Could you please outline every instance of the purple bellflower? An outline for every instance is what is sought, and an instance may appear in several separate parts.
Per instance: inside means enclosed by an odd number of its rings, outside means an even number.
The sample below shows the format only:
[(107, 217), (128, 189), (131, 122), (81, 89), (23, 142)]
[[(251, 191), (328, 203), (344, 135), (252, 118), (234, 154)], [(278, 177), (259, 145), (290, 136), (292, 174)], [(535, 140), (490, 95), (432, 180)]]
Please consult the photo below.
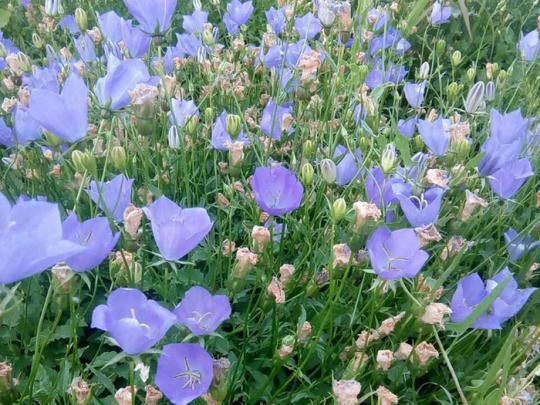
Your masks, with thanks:
[(413, 229), (402, 229), (391, 231), (384, 226), (380, 226), (369, 239), (366, 244), (374, 271), (383, 279), (387, 280), (392, 279), (411, 278), (416, 276), (429, 257), (426, 251), (420, 249), (419, 242)]
[(511, 279), (498, 297), (494, 300), (489, 309), (478, 318), (471, 326), (475, 328), (488, 330), (501, 328), (503, 323), (518, 313), (535, 290), (535, 288), (519, 289), (517, 283), (509, 269), (506, 267), (485, 283), (476, 272), (463, 278), (458, 282), (458, 286), (452, 298), (451, 305), (452, 312), (451, 319), (454, 322), (459, 323), (463, 322), (491, 291), (494, 289), (508, 277)]
[(177, 318), (177, 322), (187, 327), (194, 335), (199, 336), (207, 335), (213, 333), (223, 321), (229, 319), (231, 312), (231, 308), (228, 297), (224, 295), (213, 295), (203, 287), (195, 286), (188, 290), (182, 300), (173, 311)]
[(517, 45), (518, 50), (520, 51), (521, 55), (526, 62), (533, 62), (537, 57), (540, 53), (540, 36), (539, 31), (536, 29), (525, 35), (520, 34), (520, 39)]
[(213, 360), (206, 350), (197, 344), (186, 343), (176, 344), (168, 344), (163, 347), (163, 353), (158, 360), (155, 382), (157, 386), (172, 404), (179, 405), (186, 405), (207, 392), (213, 379)]
[(8, 126), (6, 124), (2, 117), (0, 115), (0, 145), (4, 146), (9, 147), (13, 146), (16, 142), (15, 141), (13, 130)]
[(509, 228), (504, 234), (504, 238), (506, 242), (507, 246), (507, 250), (509, 257), (513, 262), (517, 261), (526, 253), (534, 249), (540, 245), (540, 241), (535, 241), (531, 235), (519, 235), (517, 231), (513, 228)]
[(257, 204), (262, 210), (272, 215), (281, 216), (295, 210), (300, 206), (303, 196), (304, 189), (302, 185), (294, 174), (286, 168), (282, 166), (275, 166), (271, 167), (257, 167), (251, 182), (252, 189), (254, 193)]
[(444, 24), (449, 22), (452, 13), (452, 9), (450, 5), (444, 7), (439, 0), (436, 0), (433, 4), (431, 15), (431, 25), (439, 25)]
[(393, 191), (400, 204), (402, 210), (411, 226), (416, 227), (426, 226), (435, 222), (438, 218), (444, 193), (444, 190), (438, 187), (433, 187), (427, 190), (419, 196), (414, 195), (406, 191), (403, 193), (404, 188), (398, 187), (394, 187)]
[(371, 89), (384, 84), (391, 83), (396, 84), (403, 80), (407, 72), (404, 66), (387, 61), (384, 64), (380, 57), (376, 57), (372, 63), (372, 68), (366, 77), (365, 82), (367, 86)]
[(422, 82), (418, 84), (414, 83), (406, 83), (404, 86), (404, 93), (408, 103), (413, 108), (419, 108), (422, 104), (424, 100), (424, 97), (426, 85), (426, 81), (422, 81)]
[(515, 195), (526, 181), (528, 177), (533, 176), (534, 174), (530, 161), (526, 158), (522, 158), (508, 163), (490, 176), (489, 177), (489, 182), (493, 192), (503, 199), (508, 199)]
[(136, 58), (144, 56), (148, 51), (152, 38), (137, 27), (134, 27), (131, 20), (126, 20), (119, 16), (114, 11), (110, 11), (101, 15), (97, 13), (97, 17), (100, 28), (108, 42), (108, 45), (112, 46), (111, 52), (120, 59), (123, 55), (119, 43), (121, 42), (129, 52), (131, 57)]
[(191, 100), (179, 100), (173, 97), (171, 101), (172, 109), (169, 115), (169, 120), (171, 124), (176, 125), (183, 127), (187, 122), (192, 117), (200, 115), (198, 108), (195, 103)]
[(62, 227), (63, 235), (65, 239), (86, 247), (84, 251), (68, 258), (65, 261), (71, 269), (77, 272), (82, 272), (90, 270), (96, 267), (105, 260), (117, 243), (120, 236), (120, 231), (113, 235), (108, 219), (104, 217), (96, 217), (80, 223), (76, 215), (73, 211), (63, 223)]
[(91, 198), (100, 208), (102, 210), (110, 214), (114, 220), (121, 222), (123, 219), (123, 215), (125, 210), (131, 201), (131, 193), (133, 181), (132, 179), (127, 179), (122, 173), (106, 183), (93, 181), (90, 184), (90, 188), (87, 192)]
[(148, 350), (160, 341), (170, 328), (176, 322), (176, 318), (172, 312), (158, 304), (156, 301), (150, 300), (138, 289), (126, 288), (118, 288), (109, 295), (106, 305), (99, 305), (93, 310), (91, 327), (100, 329), (109, 333), (119, 347), (129, 355), (137, 355)]
[(70, 34), (75, 34), (79, 33), (79, 30), (74, 16), (72, 15), (65, 15), (61, 20), (58, 25), (65, 31), (69, 31)]
[(57, 204), (41, 201), (20, 199), (12, 206), (4, 195), (0, 193), (0, 284), (6, 284), (18, 281), (41, 272), (54, 265), (84, 251), (85, 247), (71, 241), (64, 239), (60, 214)]
[(67, 79), (60, 94), (52, 90), (34, 88), (31, 93), (30, 102), (30, 115), (36, 121), (45, 129), (65, 142), (72, 143), (84, 137), (87, 133), (88, 121), (88, 90), (83, 80), (79, 77), (72, 73)]
[(373, 38), (370, 43), (370, 54), (374, 55), (380, 50), (391, 48), (393, 48), (396, 55), (400, 55), (406, 52), (411, 46), (411, 45), (407, 40), (403, 38), (400, 31), (391, 27), (389, 27), (386, 32), (384, 32), (380, 35)]
[(415, 134), (418, 121), (418, 117), (414, 117), (404, 120), (400, 119), (398, 122), (398, 129), (401, 135), (407, 138), (410, 138)]
[(314, 13), (308, 12), (304, 16), (295, 18), (294, 27), (298, 33), (301, 39), (310, 40), (314, 38), (320, 33), (322, 29), (322, 25), (319, 19), (312, 14)]
[(184, 15), (183, 18), (182, 26), (185, 31), (191, 34), (201, 33), (204, 31), (204, 27), (208, 22), (208, 13), (204, 11), (200, 10), (196, 10), (190, 15)]
[(387, 206), (394, 201), (396, 198), (392, 188), (393, 179), (385, 179), (384, 175), (381, 169), (377, 167), (370, 169), (365, 180), (365, 187), (368, 198), (370, 202), (376, 204), (380, 208)]
[(450, 134), (449, 130), (450, 124), (450, 120), (440, 117), (432, 122), (425, 120), (419, 119), (417, 125), (418, 130), (424, 142), (434, 155), (439, 156), (444, 156), (448, 147), (450, 140)]
[(95, 50), (94, 42), (93, 41), (88, 34), (83, 34), (74, 39), (75, 46), (79, 55), (79, 56), (84, 63), (95, 61), (97, 58)]
[(249, 140), (244, 134), (243, 130), (241, 130), (236, 139), (233, 139), (231, 135), (227, 132), (226, 125), (226, 121), (228, 113), (224, 110), (217, 118), (212, 129), (211, 143), (214, 148), (223, 151), (228, 150), (228, 145), (234, 142), (240, 142), (244, 144), (249, 144)]
[(204, 208), (183, 208), (164, 196), (162, 196), (149, 206), (143, 209), (145, 214), (151, 222), (152, 231), (157, 245), (162, 256), (168, 260), (177, 260), (185, 256), (197, 246), (208, 234), (213, 224)]
[(380, 8), (372, 8), (368, 11), (366, 19), (368, 24), (373, 22), (373, 30), (376, 31), (384, 27), (387, 23), (390, 18), (389, 12), (387, 10)]
[(265, 12), (268, 24), (272, 29), (273, 32), (278, 35), (284, 30), (286, 23), (286, 7), (282, 7), (278, 9), (272, 7)]
[(292, 103), (286, 103), (282, 105), (276, 104), (272, 98), (268, 102), (263, 111), (260, 125), (262, 131), (265, 135), (270, 136), (275, 140), (281, 140), (282, 134), (286, 133), (289, 135), (293, 133), (294, 129), (290, 123), (290, 119), (286, 119), (292, 117), (293, 111)]
[(234, 35), (238, 34), (241, 26), (247, 23), (251, 16), (254, 10), (252, 3), (252, 1), (247, 1), (243, 3), (238, 0), (232, 0), (227, 6), (227, 11), (224, 15), (223, 20), (226, 26), (227, 30), (230, 35)]
[(334, 151), (333, 157), (336, 164), (336, 184), (343, 187), (359, 177), (361, 172), (362, 156), (361, 151), (358, 147), (353, 153), (347, 150), (347, 148), (342, 145), (337, 145)]
[(176, 8), (177, 0), (123, 0), (130, 13), (136, 18), (140, 25), (142, 30), (149, 34), (159, 33), (162, 34), (169, 29)]

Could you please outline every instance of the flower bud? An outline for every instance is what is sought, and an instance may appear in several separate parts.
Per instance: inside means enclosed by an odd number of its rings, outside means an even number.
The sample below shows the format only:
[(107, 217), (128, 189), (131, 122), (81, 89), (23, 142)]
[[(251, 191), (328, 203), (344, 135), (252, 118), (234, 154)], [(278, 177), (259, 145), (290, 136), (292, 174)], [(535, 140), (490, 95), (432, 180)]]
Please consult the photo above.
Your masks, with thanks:
[(193, 135), (195, 134), (198, 124), (199, 120), (199, 116), (197, 115), (193, 115), (186, 118), (185, 126), (184, 127), (188, 134)]
[(304, 156), (310, 156), (314, 151), (314, 146), (313, 141), (309, 140), (307, 140), (303, 142), (303, 152)]
[(89, 402), (91, 390), (90, 386), (80, 377), (75, 377), (72, 381), (68, 389), (68, 393), (72, 398), (74, 402), (78, 405), (85, 405)]
[(439, 39), (436, 44), (435, 48), (436, 54), (440, 57), (444, 53), (446, 46), (446, 41), (443, 39)]
[(333, 203), (330, 210), (330, 214), (332, 218), (335, 222), (339, 222), (345, 215), (347, 211), (347, 206), (346, 201), (342, 198), (337, 198)]
[(239, 248), (236, 253), (236, 261), (233, 272), (234, 276), (238, 278), (245, 278), (249, 272), (258, 262), (258, 258), (257, 254), (253, 253), (247, 248)]
[(55, 16), (60, 13), (59, 12), (61, 7), (60, 2), (60, 0), (45, 0), (45, 14), (49, 16)]
[(212, 122), (214, 117), (214, 111), (211, 107), (207, 107), (204, 111), (204, 117), (206, 122)]
[(30, 60), (26, 54), (22, 52), (18, 52), (17, 55), (17, 62), (19, 69), (23, 71), (24, 72), (29, 72), (32, 70), (32, 66)]
[(293, 353), (294, 349), (295, 337), (291, 335), (288, 335), (284, 337), (282, 341), (282, 345), (278, 351), (278, 354), (279, 358), (283, 360)]
[(476, 75), (476, 69), (471, 67), (471, 68), (468, 69), (466, 73), (467, 80), (471, 82), (473, 81)]
[(126, 152), (123, 146), (117, 145), (112, 148), (110, 154), (111, 162), (114, 167), (115, 168), (119, 170), (123, 170), (126, 168), (127, 164), (127, 157)]
[(420, 80), (424, 80), (428, 79), (430, 70), (430, 66), (428, 62), (424, 62), (420, 67), (418, 76)]
[(330, 159), (323, 159), (320, 163), (320, 167), (321, 175), (326, 183), (331, 184), (335, 182), (337, 174), (337, 168), (335, 163)]
[(87, 15), (84, 9), (83, 9), (79, 7), (75, 10), (75, 19), (77, 26), (81, 32), (85, 32), (87, 30), (88, 26), (88, 22)]
[(483, 82), (479, 81), (470, 89), (465, 102), (465, 111), (471, 114), (476, 113), (484, 100), (484, 94), (485, 86)]
[(458, 50), (457, 50), (452, 53), (451, 60), (452, 66), (456, 67), (461, 63), (462, 59), (462, 55), (460, 51)]
[[(42, 48), (44, 44), (43, 40), (37, 33), (33, 33), (32, 36), (32, 42), (34, 46), (38, 49), (40, 49)], [(1, 54), (1, 50), (0, 53), (0, 57), (2, 57)]]
[(502, 84), (506, 81), (508, 74), (506, 70), (501, 70), (497, 78), (497, 82), (500, 84)]
[(395, 148), (395, 146), (392, 142), (386, 145), (381, 158), (381, 168), (385, 174), (389, 173), (393, 169), (397, 162), (397, 154)]
[(485, 100), (488, 101), (492, 101), (495, 99), (496, 93), (496, 87), (494, 82), (493, 81), (489, 81), (486, 85), (485, 90)]
[(456, 82), (452, 82), (448, 85), (447, 89), (449, 97), (452, 100), (457, 100), (461, 91), (461, 86)]
[(211, 28), (209, 29), (204, 29), (202, 35), (202, 39), (205, 44), (209, 46), (213, 45), (215, 41), (215, 39), (213, 34), (213, 30)]
[(7, 52), (5, 46), (1, 41), (0, 44), (0, 58), (5, 58), (7, 56)]
[(241, 130), (241, 117), (235, 114), (227, 114), (226, 121), (226, 130), (229, 135), (234, 139), (236, 139), (239, 134)]
[(366, 64), (362, 64), (358, 66), (357, 71), (360, 80), (362, 83), (365, 79), (370, 70), (370, 69)]
[(168, 131), (167, 140), (168, 140), (168, 144), (170, 148), (175, 150), (179, 148), (180, 144), (180, 140), (177, 127), (173, 125)]
[(300, 178), (302, 182), (305, 186), (309, 185), (313, 182), (314, 174), (314, 168), (308, 161), (301, 166), (300, 173)]

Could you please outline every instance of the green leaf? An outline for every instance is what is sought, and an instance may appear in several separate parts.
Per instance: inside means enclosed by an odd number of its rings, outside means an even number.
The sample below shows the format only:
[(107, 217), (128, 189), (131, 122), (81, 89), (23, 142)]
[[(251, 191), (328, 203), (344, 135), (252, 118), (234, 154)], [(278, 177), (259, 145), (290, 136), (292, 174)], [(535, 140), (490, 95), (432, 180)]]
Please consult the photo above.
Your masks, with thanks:
[(5, 9), (1, 8), (3, 9), (0, 9), (0, 28), (1, 28), (5, 27), (8, 23), (10, 19), (11, 15), (11, 13), (9, 10)]

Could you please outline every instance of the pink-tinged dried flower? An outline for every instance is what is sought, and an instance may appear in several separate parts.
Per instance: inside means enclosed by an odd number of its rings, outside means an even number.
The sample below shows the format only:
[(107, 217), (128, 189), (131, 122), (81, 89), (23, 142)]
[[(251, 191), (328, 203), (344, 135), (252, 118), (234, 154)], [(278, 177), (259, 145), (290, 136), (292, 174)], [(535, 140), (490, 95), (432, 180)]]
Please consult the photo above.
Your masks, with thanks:
[(398, 404), (399, 400), (399, 398), (393, 393), (390, 390), (383, 386), (379, 386), (376, 391), (377, 396), (378, 400), (378, 405), (389, 405)]
[(394, 358), (398, 360), (407, 360), (410, 356), (413, 350), (413, 347), (409, 344), (405, 342), (401, 342), (399, 347), (397, 351), (394, 354)]
[(132, 386), (128, 386), (120, 389), (115, 393), (114, 397), (117, 402), (118, 405), (132, 405), (133, 401), (133, 397), (135, 396), (137, 391), (136, 387)]
[(390, 335), (394, 330), (397, 323), (404, 317), (405, 313), (406, 312), (402, 312), (397, 315), (393, 317), (388, 318), (384, 320), (376, 331), (379, 336), (381, 337)]
[(0, 362), (0, 381), (2, 382), (2, 386), (6, 388), (10, 388), (12, 384), (12, 378), (11, 376), (12, 372), (12, 368), (10, 364), (6, 362)]
[(227, 239), (223, 241), (222, 246), (222, 254), (226, 257), (230, 257), (232, 254), (236, 249), (236, 245), (234, 241), (230, 241)]
[(30, 94), (30, 92), (27, 86), (22, 86), (18, 91), (18, 96), (19, 102), (23, 105), (27, 107), (29, 106)]
[(310, 52), (306, 52), (302, 53), (298, 62), (298, 66), (300, 70), (301, 74), (300, 79), (303, 82), (307, 82), (315, 80), (317, 76), (317, 72), (322, 63), (321, 54), (315, 51)]
[(12, 91), (15, 89), (15, 85), (13, 81), (10, 77), (4, 77), (2, 81), (3, 84), (8, 91)]
[(75, 400), (77, 405), (85, 405), (88, 401), (90, 394), (90, 386), (80, 377), (75, 377), (72, 381), (67, 391), (70, 396)]
[(233, 191), (234, 190), (244, 195), (245, 191), (244, 187), (240, 181), (237, 181), (232, 184)]
[(431, 109), (433, 110), (430, 110), (426, 117), (426, 120), (430, 122), (434, 122), (437, 119), (438, 115), (437, 111), (435, 109)]
[(280, 274), (280, 279), (281, 283), (285, 286), (287, 286), (295, 271), (295, 267), (293, 265), (289, 264), (283, 264), (280, 268), (279, 270)]
[(73, 278), (75, 273), (68, 265), (63, 262), (61, 262), (52, 267), (51, 271), (53, 276), (53, 282), (56, 287), (61, 291), (65, 292), (69, 292), (73, 283)]
[(450, 130), (451, 142), (454, 143), (467, 140), (467, 137), (470, 133), (471, 132), (469, 124), (466, 122), (464, 123), (455, 123), (450, 126)]
[(124, 225), (126, 231), (131, 237), (135, 239), (137, 237), (143, 214), (143, 210), (137, 207), (130, 203), (126, 208), (123, 213)]
[(361, 389), (361, 384), (354, 380), (334, 380), (332, 384), (333, 391), (336, 401), (338, 405), (355, 405), (359, 403), (357, 398), (360, 393)]
[(59, 164), (55, 164), (49, 172), (49, 175), (56, 177), (60, 177), (61, 175), (61, 167)]
[(438, 169), (428, 169), (425, 178), (426, 182), (429, 184), (438, 186), (444, 189), (448, 188), (448, 183), (449, 179), (448, 172), (444, 170)]
[(462, 250), (467, 247), (467, 241), (462, 237), (458, 235), (453, 235), (448, 241), (445, 247), (441, 253), (441, 259), (444, 261), (460, 252)]
[(285, 292), (283, 286), (283, 284), (276, 277), (272, 277), (272, 279), (270, 283), (267, 288), (267, 291), (277, 304), (282, 304), (284, 303), (286, 298), (285, 296)]
[(310, 322), (306, 321), (305, 321), (300, 328), (298, 332), (298, 340), (302, 342), (305, 342), (312, 332), (312, 326)]
[(534, 276), (534, 272), (540, 268), (540, 264), (536, 262), (534, 262), (529, 268), (525, 276), (526, 280), (529, 280), (533, 278)]
[(319, 286), (322, 286), (328, 283), (330, 277), (329, 273), (327, 269), (323, 269), (317, 273), (315, 277), (316, 284)]
[(447, 305), (440, 303), (430, 303), (425, 309), (425, 311), (421, 319), (425, 324), (434, 325), (439, 325), (444, 330), (444, 316), (452, 313), (452, 311)]
[(89, 36), (96, 44), (101, 42), (102, 40), (102, 34), (98, 27), (94, 27), (91, 29), (86, 31)]
[(1, 109), (8, 114), (11, 113), (17, 104), (17, 99), (13, 97), (11, 98), (4, 98), (3, 103), (2, 101)]
[(258, 258), (257, 254), (251, 252), (248, 248), (242, 247), (237, 250), (236, 255), (235, 274), (237, 277), (244, 278), (251, 269), (257, 264)]
[(204, 400), (205, 401), (207, 405), (220, 405), (220, 401), (218, 401), (209, 393), (205, 393), (207, 394), (203, 394), (200, 398)]
[(221, 173), (226, 174), (228, 170), (228, 163), (224, 162), (218, 162), (218, 167)]
[(267, 244), (271, 238), (270, 232), (268, 228), (261, 226), (254, 226), (252, 230), (251, 236), (253, 241), (254, 249), (257, 252), (262, 252)]
[(377, 364), (377, 368), (381, 369), (384, 371), (388, 371), (394, 359), (394, 355), (392, 351), (390, 350), (379, 350), (377, 353), (376, 360)]
[(229, 143), (226, 145), (229, 151), (229, 161), (232, 166), (237, 166), (241, 165), (244, 159), (244, 143), (242, 142), (237, 141), (235, 142)]
[(414, 348), (414, 352), (418, 358), (421, 365), (426, 365), (430, 359), (439, 357), (439, 353), (432, 344), (423, 341)]
[(229, 206), (230, 205), (230, 201), (226, 198), (224, 194), (220, 193), (218, 193), (216, 199), (216, 201), (220, 207), (225, 208)]
[(356, 340), (356, 345), (357, 349), (361, 351), (364, 350), (367, 345), (372, 342), (380, 339), (380, 337), (379, 333), (375, 331), (371, 332), (364, 330), (358, 336)]
[(377, 205), (372, 203), (362, 201), (358, 201), (352, 204), (356, 214), (356, 218), (355, 227), (358, 229), (367, 221), (370, 219), (377, 221), (381, 218), (381, 212)]
[(369, 358), (366, 354), (361, 351), (356, 351), (354, 355), (349, 364), (348, 367), (349, 370), (356, 373), (369, 362)]
[(145, 405), (157, 405), (159, 401), (163, 398), (163, 394), (158, 389), (151, 385), (146, 385), (145, 389), (146, 393), (145, 400)]
[(442, 237), (434, 224), (429, 225), (415, 228), (414, 230), (421, 247), (425, 246), (433, 241), (436, 242), (441, 241)]
[(462, 211), (461, 217), (462, 221), (467, 221), (477, 207), (486, 208), (488, 205), (487, 201), (468, 190), (466, 190), (466, 199), (464, 207)]
[(347, 266), (351, 261), (351, 250), (347, 244), (337, 244), (333, 246), (333, 268), (343, 268)]
[(292, 345), (285, 345), (285, 344), (281, 346), (278, 351), (278, 356), (283, 360), (290, 356), (294, 351), (294, 346)]
[(155, 101), (159, 94), (157, 87), (150, 85), (146, 83), (138, 83), (133, 89), (128, 91), (128, 94), (132, 105), (143, 105), (154, 104)]

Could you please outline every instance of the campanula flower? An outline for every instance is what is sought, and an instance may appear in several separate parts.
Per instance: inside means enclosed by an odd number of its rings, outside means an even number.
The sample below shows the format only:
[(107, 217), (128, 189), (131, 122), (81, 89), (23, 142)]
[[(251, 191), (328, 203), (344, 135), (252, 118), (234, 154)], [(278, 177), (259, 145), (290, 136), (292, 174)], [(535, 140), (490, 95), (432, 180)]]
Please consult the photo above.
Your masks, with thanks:
[(137, 58), (144, 56), (148, 52), (151, 41), (151, 36), (147, 34), (137, 27), (134, 27), (131, 20), (126, 20), (119, 16), (114, 11), (110, 11), (101, 15), (97, 12), (97, 17), (100, 28), (107, 41), (107, 50), (118, 58), (122, 58), (124, 54), (120, 48), (120, 44), (128, 50), (130, 57)]
[(439, 25), (444, 24), (449, 22), (452, 13), (452, 9), (450, 5), (444, 7), (439, 0), (436, 0), (433, 4), (431, 15), (431, 25)]
[(165, 395), (170, 402), (176, 405), (187, 405), (197, 398), (206, 393), (209, 389), (213, 379), (213, 360), (206, 350), (197, 344), (181, 343), (165, 345), (162, 350), (163, 352), (158, 361), (155, 382), (160, 391)]
[(418, 117), (414, 117), (404, 120), (400, 119), (398, 122), (398, 129), (402, 136), (407, 137), (405, 138), (410, 138), (415, 134), (418, 121)]
[(15, 141), (13, 130), (8, 126), (6, 124), (2, 117), (0, 115), (0, 145), (7, 146), (5, 147), (10, 147), (14, 145)]
[(169, 114), (169, 119), (170, 123), (183, 127), (188, 120), (192, 117), (201, 115), (195, 103), (191, 100), (179, 100), (173, 97), (171, 101), (172, 110)]
[(93, 310), (91, 327), (100, 329), (109, 333), (119, 347), (129, 355), (138, 355), (148, 350), (160, 341), (170, 328), (177, 321), (173, 313), (153, 300), (149, 300), (140, 290), (131, 288), (119, 288), (110, 293), (106, 304), (99, 305)]
[(530, 161), (526, 158), (522, 158), (508, 163), (494, 173), (489, 176), (489, 182), (493, 192), (503, 199), (508, 199), (515, 195), (528, 178), (534, 174)]
[(88, 121), (88, 90), (83, 80), (79, 77), (72, 73), (67, 79), (60, 94), (54, 91), (47, 89), (34, 88), (31, 93), (30, 102), (30, 115), (44, 128), (65, 142), (72, 143), (84, 137), (87, 133)]
[(303, 196), (304, 188), (293, 172), (282, 166), (275, 166), (271, 167), (257, 167), (251, 182), (252, 189), (257, 203), (261, 210), (275, 216), (281, 216), (296, 209), (300, 206)]
[(293, 133), (294, 129), (291, 124), (293, 111), (292, 103), (289, 102), (282, 105), (276, 104), (272, 98), (268, 102), (263, 111), (260, 125), (262, 132), (266, 135), (271, 137), (276, 140), (281, 140), (282, 134), (286, 133), (289, 135)]
[(404, 93), (408, 103), (413, 108), (419, 108), (422, 104), (424, 99), (424, 95), (426, 86), (426, 81), (422, 81), (422, 82), (418, 84), (414, 83), (406, 83), (404, 86)]
[(219, 326), (224, 321), (228, 319), (231, 313), (231, 308), (228, 297), (224, 295), (213, 295), (203, 287), (195, 286), (188, 290), (182, 300), (173, 311), (177, 318), (177, 322), (189, 328), (192, 333), (197, 336), (207, 335), (213, 333)]
[(539, 31), (536, 29), (523, 36), (523, 33), (520, 33), (520, 39), (517, 45), (519, 52), (520, 50), (521, 55), (525, 61), (530, 62), (534, 61), (540, 53), (540, 36)]
[(305, 16), (295, 18), (294, 27), (298, 33), (301, 39), (310, 40), (314, 38), (320, 33), (322, 29), (322, 25), (318, 18), (313, 15), (313, 13), (309, 12), (304, 15)]
[(69, 31), (70, 34), (75, 34), (79, 33), (79, 31), (74, 15), (66, 15), (60, 20), (59, 25), (64, 31)]
[(96, 14), (100, 30), (105, 38), (110, 42), (115, 43), (115, 44), (122, 40), (122, 36), (120, 28), (124, 23), (126, 21), (115, 12), (111, 10), (103, 14), (97, 13)]
[(74, 255), (84, 251), (85, 247), (65, 239), (63, 235), (60, 214), (57, 204), (44, 201), (20, 199), (12, 206), (4, 195), (0, 193), (0, 284), (6, 284), (18, 281), (43, 271), (59, 262), (64, 261)]
[(223, 20), (230, 35), (235, 35), (239, 33), (239, 27), (247, 23), (251, 16), (254, 10), (254, 8), (251, 1), (247, 1), (243, 3), (238, 0), (232, 0), (227, 6), (227, 11), (224, 16)]
[(177, 260), (182, 258), (195, 248), (208, 234), (213, 224), (204, 208), (183, 208), (164, 196), (162, 196), (153, 203), (147, 207), (143, 208), (145, 214), (150, 221), (154, 238), (161, 254), (166, 260)]
[(450, 140), (450, 120), (440, 117), (432, 122), (425, 120), (419, 119), (417, 125), (418, 130), (424, 142), (434, 155), (439, 156), (444, 156), (448, 147)]
[(190, 15), (184, 15), (183, 18), (182, 26), (185, 31), (191, 34), (201, 33), (204, 31), (204, 27), (208, 22), (208, 13), (204, 11), (200, 10), (196, 10)]
[(282, 7), (278, 9), (272, 7), (265, 12), (268, 24), (272, 29), (273, 32), (278, 35), (282, 32), (285, 27), (286, 23), (286, 7)]
[(333, 159), (336, 163), (336, 185), (345, 186), (358, 177), (361, 171), (362, 157), (361, 151), (358, 147), (354, 153), (350, 152), (342, 145), (337, 145), (334, 151)]
[(393, 190), (408, 221), (413, 227), (422, 227), (434, 223), (438, 218), (444, 193), (444, 190), (438, 187), (433, 187), (427, 190), (418, 196), (406, 191), (404, 193), (404, 188), (394, 187)]
[(386, 61), (384, 63), (380, 57), (376, 57), (372, 63), (372, 68), (365, 78), (365, 84), (371, 89), (387, 83), (398, 83), (403, 80), (407, 72), (404, 66), (396, 64), (392, 62)]
[(121, 42), (129, 52), (129, 55), (134, 58), (142, 57), (146, 55), (150, 47), (151, 41), (151, 37), (138, 28), (133, 26), (131, 21), (127, 21), (123, 20), (120, 25)]
[(480, 277), (478, 273), (474, 273), (461, 279), (451, 301), (451, 310), (452, 308), (451, 321), (458, 323), (463, 322), (482, 301), (492, 291), (501, 283), (510, 276), (510, 280), (500, 294), (493, 302), (487, 311), (482, 314), (471, 326), (478, 329), (500, 329), (502, 324), (519, 312), (536, 288), (519, 289), (517, 282), (507, 267), (506, 267), (485, 283)]
[(127, 179), (122, 173), (106, 183), (93, 181), (90, 184), (90, 188), (87, 192), (91, 198), (102, 210), (111, 215), (113, 219), (119, 222), (123, 221), (123, 213), (131, 201), (131, 192), (133, 181), (133, 179)]
[(177, 0), (124, 0), (124, 3), (130, 12), (140, 24), (142, 30), (149, 34), (159, 33), (162, 34), (169, 29), (177, 4)]
[(380, 35), (373, 38), (370, 43), (370, 54), (375, 55), (379, 50), (383, 50), (392, 47), (397, 55), (400, 55), (407, 51), (411, 46), (411, 45), (407, 40), (403, 38), (400, 31), (391, 27), (390, 26), (387, 30)]
[(217, 118), (212, 129), (211, 143), (214, 148), (223, 151), (228, 150), (228, 145), (234, 142), (239, 142), (243, 144), (249, 144), (249, 140), (244, 134), (242, 129), (235, 140), (227, 131), (226, 126), (226, 122), (228, 113), (224, 110)]
[(377, 167), (370, 169), (365, 180), (365, 187), (369, 202), (376, 204), (380, 208), (386, 206), (395, 201), (396, 197), (392, 188), (393, 179), (385, 179), (384, 175), (381, 169)]
[(96, 55), (94, 43), (88, 34), (83, 34), (78, 36), (78, 37), (74, 39), (76, 49), (82, 61), (86, 63), (96, 60)]
[(387, 280), (392, 279), (411, 278), (416, 276), (429, 257), (426, 251), (420, 249), (420, 245), (413, 229), (402, 229), (391, 231), (386, 226), (380, 226), (369, 239), (366, 244), (372, 265), (375, 272), (383, 279)]
[(387, 23), (390, 18), (389, 12), (387, 10), (380, 8), (373, 8), (368, 11), (366, 18), (368, 24), (373, 24), (373, 30), (376, 31), (384, 27)]
[(52, 66), (46, 67), (33, 69), (32, 75), (25, 75), (23, 78), (23, 83), (31, 89), (44, 89), (52, 91), (58, 93), (59, 89), (59, 85), (57, 77), (59, 71), (56, 67)]
[(112, 233), (108, 219), (104, 217), (98, 217), (87, 220), (83, 222), (79, 221), (76, 214), (72, 212), (63, 223), (62, 228), (63, 235), (65, 239), (86, 247), (84, 251), (65, 260), (72, 270), (78, 272), (82, 272), (90, 270), (98, 266), (109, 254), (115, 246), (120, 236), (120, 232)]
[(514, 228), (509, 228), (504, 234), (504, 238), (506, 242), (507, 246), (507, 250), (509, 257), (513, 262), (517, 261), (526, 253), (533, 250), (540, 245), (540, 241), (535, 241), (531, 235), (520, 235)]

